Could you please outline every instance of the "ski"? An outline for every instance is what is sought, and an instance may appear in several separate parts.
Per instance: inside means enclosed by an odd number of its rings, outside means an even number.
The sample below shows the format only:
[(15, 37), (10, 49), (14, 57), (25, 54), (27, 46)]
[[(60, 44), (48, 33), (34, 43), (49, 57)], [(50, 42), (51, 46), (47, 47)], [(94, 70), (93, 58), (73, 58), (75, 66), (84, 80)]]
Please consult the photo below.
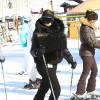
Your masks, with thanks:
[(100, 100), (100, 95), (88, 95), (88, 97), (84, 98), (80, 98), (75, 94), (72, 95), (74, 96), (69, 99), (72, 100)]
[(88, 94), (88, 97), (94, 98), (95, 99), (96, 97), (96, 100), (100, 100), (100, 95), (94, 94)]

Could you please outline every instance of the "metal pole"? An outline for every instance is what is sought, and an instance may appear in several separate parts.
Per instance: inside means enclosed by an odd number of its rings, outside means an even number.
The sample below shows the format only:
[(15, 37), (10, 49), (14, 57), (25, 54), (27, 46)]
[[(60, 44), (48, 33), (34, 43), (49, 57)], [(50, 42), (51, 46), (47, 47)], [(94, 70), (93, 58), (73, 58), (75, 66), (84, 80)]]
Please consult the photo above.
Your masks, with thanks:
[(19, 33), (18, 26), (19, 23), (18, 18), (18, 2), (20, 1), (16, 0), (16, 10), (15, 8), (16, 12), (16, 20), (15, 18), (16, 23), (16, 27), (17, 33)]
[(50, 2), (51, 6), (51, 10), (54, 11), (53, 5), (53, 1), (51, 0)]
[(3, 55), (2, 50), (2, 46), (0, 44), (0, 60), (2, 72), (3, 76), (4, 86), (5, 94), (6, 100), (7, 100), (7, 93), (6, 88), (5, 79), (3, 67), (3, 62), (5, 61), (5, 57)]
[(2, 0), (2, 21), (5, 22), (5, 0)]
[(48, 67), (46, 63), (44, 55), (43, 54), (43, 58), (46, 69), (47, 74), (50, 85), (52, 94), (53, 94), (54, 100), (56, 100), (56, 99), (53, 88), (51, 80), (49, 75), (48, 68)]
[(70, 89), (70, 99), (71, 97), (72, 86), (73, 76), (73, 70), (72, 68), (71, 78)]
[(4, 86), (5, 94), (6, 100), (7, 100), (7, 92), (6, 88), (5, 79), (3, 67), (3, 65), (1, 61), (1, 67), (3, 76)]

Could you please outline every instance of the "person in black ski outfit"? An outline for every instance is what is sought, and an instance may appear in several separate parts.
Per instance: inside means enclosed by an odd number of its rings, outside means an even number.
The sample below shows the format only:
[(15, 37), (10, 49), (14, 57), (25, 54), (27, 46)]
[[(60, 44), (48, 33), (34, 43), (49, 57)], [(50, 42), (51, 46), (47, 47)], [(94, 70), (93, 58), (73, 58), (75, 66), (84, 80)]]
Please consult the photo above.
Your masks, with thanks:
[[(30, 51), (33, 57), (36, 64), (37, 69), (39, 73), (42, 77), (42, 79), (40, 87), (37, 92), (33, 100), (44, 100), (44, 98), (48, 90), (51, 89), (51, 93), (49, 99), (47, 100), (53, 100), (58, 100), (60, 93), (61, 90), (60, 85), (57, 78), (56, 73), (57, 68), (57, 64), (61, 62), (64, 57), (70, 65), (71, 64), (73, 69), (77, 68), (76, 67), (76, 61), (74, 61), (72, 56), (67, 47), (67, 43), (65, 34), (64, 33), (64, 25), (62, 21), (54, 16), (54, 12), (51, 12), (53, 11), (47, 9), (47, 10), (44, 11), (42, 15), (36, 22), (35, 28), (32, 39), (32, 44), (31, 51)], [(51, 81), (53, 89), (53, 91), (54, 91), (54, 96), (51, 87), (50, 84), (50, 82)], [(46, 63), (46, 64), (48, 67), (45, 66), (45, 62)], [(49, 74), (49, 76), (48, 77), (47, 70)], [(49, 80), (48, 78), (50, 78), (50, 80)], [(55, 99), (54, 98), (54, 97), (55, 94)], [(44, 60), (45, 57), (45, 61)]]

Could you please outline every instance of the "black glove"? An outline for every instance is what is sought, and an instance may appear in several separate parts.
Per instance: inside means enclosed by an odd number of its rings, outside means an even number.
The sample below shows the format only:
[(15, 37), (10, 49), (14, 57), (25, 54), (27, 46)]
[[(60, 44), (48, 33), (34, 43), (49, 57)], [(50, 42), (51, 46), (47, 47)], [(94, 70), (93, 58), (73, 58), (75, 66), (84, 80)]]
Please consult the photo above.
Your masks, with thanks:
[(42, 45), (40, 45), (39, 51), (40, 55), (44, 54), (45, 52), (45, 47)]
[(0, 56), (0, 61), (2, 64), (5, 60), (5, 57), (4, 56)]
[(72, 65), (71, 68), (74, 69), (76, 68), (77, 64), (77, 63), (78, 62), (74, 61), (70, 64)]
[(38, 49), (31, 51), (32, 56), (34, 57), (38, 57), (44, 54), (45, 52), (45, 47), (41, 45)]

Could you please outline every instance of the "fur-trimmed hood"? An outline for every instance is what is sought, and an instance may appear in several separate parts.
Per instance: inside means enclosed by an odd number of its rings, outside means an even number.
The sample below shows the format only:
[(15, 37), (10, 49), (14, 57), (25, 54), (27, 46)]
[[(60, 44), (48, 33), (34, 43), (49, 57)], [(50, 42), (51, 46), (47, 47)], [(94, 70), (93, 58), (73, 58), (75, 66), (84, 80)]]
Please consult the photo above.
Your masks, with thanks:
[(53, 24), (49, 27), (45, 26), (42, 21), (41, 18), (37, 20), (36, 24), (35, 28), (36, 27), (37, 32), (44, 33), (48, 33), (46, 34), (52, 35), (56, 37), (56, 36), (60, 36), (64, 34), (64, 25), (62, 21), (57, 18), (54, 18), (54, 20)]
[(34, 39), (39, 41), (40, 44), (44, 45), (47, 51), (51, 51), (59, 49), (65, 49), (67, 46), (66, 41), (67, 43), (66, 38), (66, 37), (64, 33), (64, 26), (63, 22), (59, 19), (58, 18), (54, 18), (54, 20), (51, 26), (49, 27), (44, 25), (41, 19), (41, 18), (37, 20), (35, 28), (34, 35), (32, 39), (33, 42)]
[(95, 26), (90, 23), (89, 22), (86, 18), (82, 17), (81, 19), (80, 17), (80, 23), (88, 26), (94, 29), (95, 29)]

